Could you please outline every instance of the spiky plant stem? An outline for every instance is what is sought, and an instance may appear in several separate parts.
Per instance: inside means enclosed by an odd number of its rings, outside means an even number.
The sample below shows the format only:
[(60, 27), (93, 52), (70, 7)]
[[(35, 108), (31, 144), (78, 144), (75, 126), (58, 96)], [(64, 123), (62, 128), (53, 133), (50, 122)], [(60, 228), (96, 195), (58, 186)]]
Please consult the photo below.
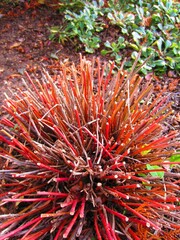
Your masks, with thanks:
[[(0, 151), (3, 166), (0, 172), (1, 181), (0, 204), (0, 240), (11, 239), (20, 239), (24, 240), (33, 239), (105, 239), (109, 240), (130, 239), (156, 239), (164, 239), (163, 236), (178, 236), (180, 230), (179, 203), (179, 183), (176, 175), (166, 175), (167, 170), (166, 166), (171, 165), (169, 158), (173, 153), (178, 144), (175, 131), (163, 135), (163, 121), (172, 113), (168, 96), (163, 97), (160, 93), (155, 99), (153, 95), (153, 87), (150, 82), (142, 83), (143, 79), (132, 71), (129, 75), (123, 69), (114, 74), (114, 65), (101, 64), (99, 58), (89, 62), (81, 58), (79, 68), (73, 65), (69, 67), (62, 63), (60, 74), (53, 79), (45, 70), (41, 80), (33, 79), (26, 72), (30, 85), (25, 82), (26, 91), (20, 91), (12, 98), (7, 98), (4, 107), (10, 117), (1, 120), (1, 132), (0, 139), (4, 144)], [(163, 177), (159, 177), (158, 173), (163, 173)], [(152, 175), (155, 171), (157, 176)]]

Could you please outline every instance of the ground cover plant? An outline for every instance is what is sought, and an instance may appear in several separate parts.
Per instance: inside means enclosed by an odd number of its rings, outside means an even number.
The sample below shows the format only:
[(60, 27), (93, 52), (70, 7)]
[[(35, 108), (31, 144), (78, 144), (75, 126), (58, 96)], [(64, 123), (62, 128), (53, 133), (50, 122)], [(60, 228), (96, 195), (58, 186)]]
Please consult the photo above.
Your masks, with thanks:
[(88, 61), (81, 57), (80, 66), (70, 65), (66, 61), (59, 66), (60, 74), (53, 78), (44, 70), (41, 81), (26, 74), (28, 82), (24, 81), (26, 91), (19, 90), (13, 98), (7, 98), (3, 108), (9, 113), (9, 118), (3, 118), (0, 123), (0, 139), (3, 143), (0, 149), (0, 156), (4, 166), (0, 171), (1, 186), (0, 193), (0, 240), (11, 239), (84, 239), (106, 239), (110, 240), (129, 239), (178, 239), (180, 233), (179, 174), (172, 169), (179, 164), (179, 154), (174, 152), (179, 145), (176, 131), (164, 132), (164, 121), (172, 112), (169, 97), (160, 92), (156, 98), (153, 93), (153, 86), (150, 81), (143, 83), (143, 78), (137, 75), (136, 65), (138, 57), (129, 74), (121, 66), (117, 73), (113, 64), (101, 63), (99, 59)]
[[(119, 64), (122, 59), (124, 49), (128, 50), (127, 60), (125, 67), (129, 68), (139, 52), (142, 48), (142, 54), (139, 60), (140, 65), (148, 56), (152, 56), (151, 60), (140, 70), (145, 74), (148, 72), (154, 71), (158, 74), (164, 74), (169, 68), (179, 72), (180, 68), (180, 33), (179, 29), (180, 19), (180, 3), (170, 0), (136, 1), (132, 0), (124, 1), (105, 1), (101, 0), (99, 1), (68, 1), (64, 1), (60, 1), (60, 10), (63, 10), (64, 23), (60, 26), (56, 26), (51, 29), (50, 39), (57, 39), (63, 44), (66, 42), (71, 41), (75, 42), (75, 48), (78, 50), (86, 49), (84, 50), (89, 53), (94, 53), (98, 50), (101, 54), (112, 58)], [(103, 35), (106, 35), (108, 31), (112, 35), (111, 39), (104, 42)]]

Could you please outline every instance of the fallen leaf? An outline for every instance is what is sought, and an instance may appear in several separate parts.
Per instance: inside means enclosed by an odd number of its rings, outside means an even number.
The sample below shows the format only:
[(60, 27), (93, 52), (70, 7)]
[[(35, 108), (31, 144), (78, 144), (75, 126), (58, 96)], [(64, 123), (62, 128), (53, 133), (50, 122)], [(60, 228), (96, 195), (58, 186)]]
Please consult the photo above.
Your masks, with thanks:
[(0, 73), (4, 72), (4, 68), (0, 68)]
[(51, 53), (50, 56), (53, 60), (54, 59), (58, 60), (59, 59), (57, 55), (53, 53)]
[(13, 43), (10, 47), (10, 49), (16, 48), (20, 46), (22, 43), (20, 42), (17, 42)]

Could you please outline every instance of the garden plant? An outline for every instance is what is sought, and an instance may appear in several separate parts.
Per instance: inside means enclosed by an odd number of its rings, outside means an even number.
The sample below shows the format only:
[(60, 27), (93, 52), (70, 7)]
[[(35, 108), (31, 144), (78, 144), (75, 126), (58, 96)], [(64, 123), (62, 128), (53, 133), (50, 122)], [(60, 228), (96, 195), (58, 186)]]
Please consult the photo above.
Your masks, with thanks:
[[(59, 5), (59, 9), (64, 21), (60, 26), (55, 26), (51, 28), (51, 32), (50, 39), (56, 39), (63, 44), (68, 44), (69, 41), (73, 42), (77, 52), (84, 49), (86, 53), (92, 53), (101, 52), (101, 54), (114, 60), (118, 65), (122, 60), (125, 52), (128, 58), (125, 65), (126, 69), (131, 68), (133, 62), (142, 48), (142, 54), (138, 64), (141, 65), (144, 60), (149, 56), (152, 56), (151, 60), (140, 69), (143, 74), (154, 71), (160, 75), (164, 74), (167, 70), (172, 69), (179, 72), (180, 68), (180, 33), (179, 29), (180, 19), (180, 4), (178, 1), (166, 0), (150, 0), (146, 1), (138, 0), (139, 1), (131, 0), (119, 1), (115, 0), (105, 1), (106, 0), (92, 1), (60, 1)], [(105, 35), (111, 36), (109, 40), (104, 40)]]
[(64, 61), (59, 66), (60, 74), (52, 77), (44, 69), (41, 80), (31, 77), (26, 73), (27, 79), (23, 81), (26, 87), (25, 91), (20, 90), (11, 98), (7, 97), (3, 107), (9, 116), (0, 120), (0, 142), (1, 140), (0, 156), (3, 167), (0, 171), (0, 240), (11, 239), (32, 240), (47, 239), (111, 240), (130, 239), (136, 240), (147, 239), (177, 239), (180, 235), (180, 219), (179, 176), (176, 170), (179, 163), (179, 155), (175, 150), (179, 145), (177, 131), (166, 131), (164, 125), (167, 118), (172, 114), (170, 97), (162, 92), (154, 96), (153, 91), (153, 86), (150, 80), (145, 82), (137, 73), (138, 57), (129, 72), (125, 72), (122, 64), (117, 72), (114, 63), (102, 63), (97, 57), (90, 61), (81, 57), (79, 66)]
[[(28, 20), (34, 21), (40, 12), (47, 13), (46, 20), (36, 21), (29, 27), (38, 26), (32, 33), (33, 44), (26, 44), (28, 28), (19, 22), (17, 30), (23, 37), (13, 38), (18, 40), (7, 45), (5, 41), (3, 46), (11, 53), (25, 55), (29, 60), (34, 61), (30, 46), (35, 49), (35, 54), (38, 55), (38, 47), (41, 52), (40, 60), (41, 64), (37, 67), (18, 68), (19, 74), (11, 74), (23, 78), (19, 89), (13, 87), (10, 94), (5, 93), (6, 98), (0, 110), (0, 240), (61, 240), (65, 239), (76, 240), (175, 240), (180, 238), (180, 137), (177, 125), (180, 121), (178, 117), (178, 79), (180, 67), (180, 1), (154, 0), (126, 0), (122, 1), (118, 0), (51, 0), (2, 0), (0, 6), (7, 6), (0, 16), (4, 22), (2, 33), (10, 32), (11, 26), (5, 17), (10, 16), (8, 20), (28, 12), (24, 18), (27, 24)], [(59, 55), (66, 53), (67, 49), (83, 53), (87, 58), (80, 56), (80, 62), (75, 58), (74, 62), (67, 60), (59, 61)], [(162, 85), (167, 82), (171, 75), (172, 92), (168, 87), (170, 83), (165, 84), (160, 91), (155, 91), (156, 81)], [(59, 26), (50, 27), (49, 20), (58, 15), (55, 22), (60, 22)], [(49, 26), (46, 37), (40, 26)], [(51, 53), (45, 50), (53, 43), (58, 44), (51, 46)], [(16, 85), (9, 76), (7, 83), (11, 82)], [(2, 66), (0, 74), (6, 70)]]

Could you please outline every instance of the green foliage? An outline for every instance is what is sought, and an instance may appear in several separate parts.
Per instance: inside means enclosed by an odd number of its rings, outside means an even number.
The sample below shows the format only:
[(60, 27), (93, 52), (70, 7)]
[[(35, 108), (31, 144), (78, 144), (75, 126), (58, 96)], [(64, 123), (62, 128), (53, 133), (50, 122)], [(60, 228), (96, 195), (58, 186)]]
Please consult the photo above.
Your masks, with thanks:
[[(150, 61), (146, 64), (144, 66), (141, 71), (145, 74), (150, 71), (154, 71), (158, 74), (163, 74), (169, 69), (180, 70), (180, 33), (178, 27), (180, 23), (180, 5), (179, 3), (167, 0), (161, 0), (145, 1), (141, 0), (137, 1), (132, 0), (120, 1), (111, 0), (105, 5), (103, 0), (99, 1), (82, 1), (70, 1), (68, 3), (60, 3), (60, 11), (64, 10), (64, 23), (62, 27), (55, 27), (51, 29), (50, 39), (57, 39), (64, 45), (66, 41), (73, 40), (77, 50), (84, 48), (87, 53), (94, 53), (95, 50), (100, 50), (103, 55), (108, 55), (118, 63), (121, 61), (122, 49), (126, 48), (130, 56), (127, 60), (126, 67), (129, 68), (140, 50), (143, 51), (138, 63), (140, 65), (147, 57), (151, 55)], [(100, 32), (113, 31), (114, 26), (116, 29), (119, 37), (116, 36), (105, 42), (102, 41)], [(63, 2), (68, 2), (68, 1), (60, 1)]]
[(65, 18), (68, 22), (68, 24), (65, 30), (66, 31), (69, 38), (78, 38), (85, 48), (86, 52), (93, 53), (95, 49), (99, 48), (99, 44), (100, 40), (98, 36), (95, 36), (95, 34), (103, 30), (103, 26), (104, 24), (99, 21), (98, 20), (98, 16), (101, 14), (100, 9), (95, 6), (91, 5), (89, 7), (87, 6), (84, 7), (83, 11), (82, 11), (78, 14), (72, 12), (68, 10), (66, 12)]
[(170, 166), (172, 169), (175, 165), (176, 167), (176, 164), (179, 164), (180, 167), (180, 155), (178, 151), (177, 154), (171, 156), (170, 159), (171, 164)]
[[(139, 1), (135, 3), (135, 1), (128, 1), (132, 4), (124, 4), (123, 8), (118, 14), (116, 9), (113, 13), (108, 13), (107, 17), (109, 18), (111, 24), (118, 26), (121, 34), (127, 35), (129, 42), (129, 48), (136, 51), (132, 52), (130, 62), (136, 57), (139, 50), (142, 49), (142, 55), (139, 64), (144, 60), (150, 55), (152, 56), (151, 61), (141, 70), (145, 73), (154, 70), (158, 73), (163, 73), (169, 68), (174, 69), (178, 71), (180, 70), (180, 42), (179, 44), (180, 36), (178, 26), (180, 20), (179, 16), (180, 8), (180, 4), (176, 3), (176, 4), (171, 1), (166, 1), (157, 0), (153, 1)], [(128, 62), (127, 65), (131, 65)], [(112, 4), (111, 8), (114, 6)]]
[(150, 173), (153, 177), (157, 177), (162, 178), (164, 177), (164, 171), (162, 171), (162, 168), (156, 165), (152, 165), (148, 164), (146, 166), (149, 171), (150, 169)]
[(105, 42), (104, 45), (106, 48), (107, 49), (103, 49), (101, 52), (102, 55), (110, 54), (112, 56), (116, 59), (116, 62), (120, 63), (120, 62), (122, 58), (120, 54), (119, 56), (119, 53), (120, 49), (124, 49), (127, 45), (127, 43), (125, 41), (124, 37), (119, 37), (117, 41), (118, 42), (113, 42), (111, 43), (108, 41)]
[(51, 32), (50, 39), (54, 39), (55, 36), (56, 38), (57, 33), (61, 33), (59, 35), (59, 42), (63, 43), (68, 40), (73, 39), (79, 39), (77, 40), (81, 42), (80, 46), (76, 40), (75, 42), (77, 46), (78, 45), (77, 49), (84, 47), (86, 52), (91, 53), (93, 53), (96, 48), (97, 50), (100, 46), (100, 39), (97, 34), (103, 30), (104, 23), (98, 20), (98, 17), (102, 15), (100, 7), (96, 5), (90, 4), (87, 3), (84, 7), (79, 13), (73, 12), (67, 9), (65, 12), (65, 27), (56, 28), (58, 27), (56, 27), (52, 28)]
[(170, 157), (170, 161), (173, 163), (174, 162), (180, 162), (180, 154), (176, 154), (178, 155), (174, 155)]
[(81, 0), (61, 0), (58, 5), (59, 5), (59, 11), (62, 12), (63, 12), (68, 9), (69, 10), (76, 12), (78, 12), (84, 8), (85, 4), (85, 2)]

